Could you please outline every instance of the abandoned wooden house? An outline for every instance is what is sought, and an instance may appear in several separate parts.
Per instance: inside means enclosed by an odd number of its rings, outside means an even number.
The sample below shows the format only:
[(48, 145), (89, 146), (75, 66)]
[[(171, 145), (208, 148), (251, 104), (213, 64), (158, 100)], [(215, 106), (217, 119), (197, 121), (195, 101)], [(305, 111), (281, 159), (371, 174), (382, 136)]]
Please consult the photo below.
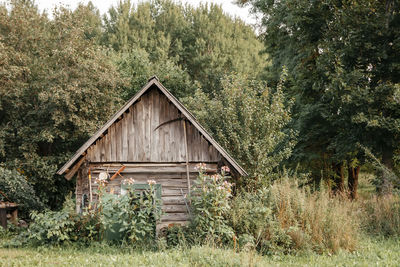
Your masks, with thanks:
[(196, 120), (192, 114), (159, 82), (155, 76), (135, 95), (102, 127), (88, 140), (58, 172), (69, 180), (76, 176), (76, 203), (78, 212), (90, 201), (97, 202), (97, 185), (94, 181), (100, 173), (112, 176), (107, 186), (108, 191), (115, 194), (124, 193), (122, 181), (127, 178), (133, 178), (136, 185), (147, 186), (147, 180), (155, 180), (161, 197), (164, 214), (161, 220), (161, 225), (166, 225), (172, 223), (185, 223), (188, 219), (188, 209), (185, 203), (185, 196), (197, 175), (195, 167), (198, 163), (206, 163), (207, 173), (215, 173), (224, 165), (229, 166), (233, 177), (238, 177), (247, 175), (243, 168), (218, 144)]

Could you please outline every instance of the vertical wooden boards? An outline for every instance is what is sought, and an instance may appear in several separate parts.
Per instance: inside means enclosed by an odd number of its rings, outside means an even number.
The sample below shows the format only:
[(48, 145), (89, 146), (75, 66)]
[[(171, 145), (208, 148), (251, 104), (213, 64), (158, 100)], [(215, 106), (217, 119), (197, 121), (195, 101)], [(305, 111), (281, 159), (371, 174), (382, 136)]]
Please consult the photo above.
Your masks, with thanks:
[(152, 105), (151, 122), (150, 133), (152, 137), (151, 142), (151, 149), (150, 161), (153, 162), (160, 162), (160, 160), (161, 156), (159, 152), (162, 151), (160, 147), (160, 131), (156, 129), (159, 125), (160, 123), (160, 93), (156, 90), (152, 90), (151, 93), (152, 101)]
[(129, 108), (129, 113), (127, 126), (128, 128), (128, 138), (129, 148), (127, 161), (129, 162), (133, 162), (135, 158), (136, 149), (135, 146), (136, 142), (135, 137), (135, 110), (134, 112), (135, 106), (133, 106)]
[[(186, 162), (183, 123), (185, 119), (179, 111), (158, 88), (152, 88), (144, 94), (129, 108), (127, 112), (121, 115), (120, 119), (110, 126), (107, 132), (90, 147), (88, 149), (88, 160), (92, 162)], [(221, 159), (221, 155), (200, 133), (189, 121), (186, 121), (187, 127), (188, 157), (190, 162), (215, 162)]]
[(105, 162), (106, 161), (105, 154), (105, 138), (101, 138), (99, 141), (99, 149), (98, 149), (100, 152), (100, 157), (99, 161), (101, 162)]
[[(109, 134), (106, 134), (102, 139), (104, 140), (105, 157), (105, 162), (107, 162), (111, 161), (111, 153), (110, 140), (110, 136)], [(106, 132), (108, 133), (110, 131)]]
[(135, 129), (137, 130), (135, 136), (135, 150), (134, 161), (140, 162), (144, 162), (144, 151), (145, 153), (144, 144), (144, 138), (143, 138), (145, 131), (145, 127), (143, 119), (144, 119), (144, 111), (143, 102), (144, 96), (142, 96), (136, 104), (136, 113), (134, 114), (135, 118)]
[(82, 203), (82, 194), (83, 190), (82, 185), (82, 172), (81, 168), (78, 172), (76, 183), (75, 193), (76, 203), (76, 212), (78, 213), (80, 212), (80, 208)]
[[(179, 149), (177, 145), (178, 140), (176, 140), (176, 127), (175, 127), (178, 122), (170, 122), (170, 123), (166, 125), (169, 129), (169, 134), (170, 132), (169, 138), (170, 150), (169, 154), (169, 158), (170, 162), (174, 162), (178, 160), (177, 159), (176, 155)], [(171, 121), (177, 118), (176, 111), (174, 108), (172, 103), (168, 102), (168, 111), (169, 115), (168, 120)]]
[(125, 113), (121, 122), (121, 136), (122, 136), (121, 140), (122, 152), (121, 152), (119, 160), (122, 161), (123, 159), (127, 160), (128, 158), (128, 148), (129, 150), (128, 143), (128, 121), (129, 113)]
[(150, 144), (151, 140), (150, 127), (151, 123), (150, 121), (151, 101), (150, 96), (151, 98), (151, 92), (150, 90), (147, 94), (142, 97), (143, 99), (143, 112), (142, 116), (143, 128), (144, 132), (142, 138), (141, 136), (142, 145), (144, 149), (144, 153), (141, 157), (143, 162), (149, 162), (150, 160)]
[(114, 162), (116, 161), (116, 154), (117, 150), (116, 145), (116, 140), (115, 135), (116, 133), (115, 128), (115, 124), (114, 124), (109, 127), (110, 132), (110, 141), (109, 139), (111, 147), (110, 149), (111, 153), (111, 158), (110, 160)]
[(114, 135), (113, 142), (115, 142), (115, 161), (120, 161), (121, 157), (122, 148), (121, 147), (122, 133), (121, 120), (117, 122), (114, 125), (115, 134)]

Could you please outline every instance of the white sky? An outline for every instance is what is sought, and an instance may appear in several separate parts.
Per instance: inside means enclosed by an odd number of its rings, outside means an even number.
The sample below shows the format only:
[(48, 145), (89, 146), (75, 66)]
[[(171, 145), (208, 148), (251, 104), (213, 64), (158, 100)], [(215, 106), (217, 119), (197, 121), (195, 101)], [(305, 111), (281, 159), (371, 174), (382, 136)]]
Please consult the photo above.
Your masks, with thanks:
[[(234, 4), (232, 0), (207, 0), (203, 1), (195, 0), (174, 0), (177, 2), (188, 3), (193, 6), (197, 6), (201, 3), (205, 3), (206, 2), (211, 3), (215, 3), (221, 5), (224, 11), (232, 16), (237, 16), (249, 24), (255, 24), (255, 19), (249, 12), (249, 7), (242, 8)], [(45, 10), (46, 8), (48, 14), (51, 14), (51, 10), (56, 6), (61, 4), (70, 8), (75, 9), (79, 2), (86, 3), (90, 0), (35, 0), (36, 6), (37, 4), (40, 10)], [(94, 5), (99, 9), (101, 14), (103, 14), (107, 12), (109, 8), (113, 5), (115, 6), (121, 0), (91, 0)], [(132, 0), (132, 3), (145, 2), (142, 0)]]

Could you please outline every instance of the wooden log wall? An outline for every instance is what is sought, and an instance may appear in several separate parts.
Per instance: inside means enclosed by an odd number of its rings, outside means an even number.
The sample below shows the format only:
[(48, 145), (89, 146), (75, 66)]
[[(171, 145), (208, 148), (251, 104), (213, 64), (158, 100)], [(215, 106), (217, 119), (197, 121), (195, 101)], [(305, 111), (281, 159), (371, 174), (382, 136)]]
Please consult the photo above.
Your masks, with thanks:
[[(173, 104), (169, 102), (166, 96), (160, 92), (158, 88), (152, 88), (146, 93), (121, 116), (120, 120), (110, 126), (107, 133), (101, 138), (96, 141), (87, 151), (87, 160), (90, 162), (186, 162), (186, 156), (184, 138), (183, 118), (179, 111)], [(221, 158), (220, 154), (200, 133), (190, 122), (187, 122), (188, 159), (192, 162), (218, 162)]]
[[(136, 184), (147, 184), (147, 180), (155, 180), (157, 184), (161, 184), (162, 190), (162, 207), (164, 214), (161, 219), (161, 223), (156, 227), (161, 228), (167, 226), (172, 223), (177, 224), (184, 224), (190, 219), (184, 199), (184, 195), (188, 193), (188, 189), (186, 171), (186, 164), (182, 163), (157, 164), (151, 163), (150, 164), (142, 163), (137, 164), (131, 163), (127, 163), (125, 169), (121, 172), (121, 176), (118, 176), (108, 184), (106, 190), (115, 194), (120, 194), (122, 181), (127, 178), (133, 178)], [(93, 201), (97, 203), (98, 199), (97, 195), (98, 185), (94, 182), (100, 172), (107, 172), (111, 176), (121, 168), (122, 164), (92, 163), (88, 167), (83, 169), (78, 176), (76, 194), (77, 192), (77, 200), (82, 198), (82, 194), (87, 194), (89, 197), (89, 187), (87, 183), (88, 179), (87, 174), (87, 169), (90, 168), (92, 176), (92, 187)], [(192, 186), (199, 173), (195, 169), (195, 163), (189, 163), (189, 174)], [(206, 164), (208, 173), (217, 173), (217, 163)]]

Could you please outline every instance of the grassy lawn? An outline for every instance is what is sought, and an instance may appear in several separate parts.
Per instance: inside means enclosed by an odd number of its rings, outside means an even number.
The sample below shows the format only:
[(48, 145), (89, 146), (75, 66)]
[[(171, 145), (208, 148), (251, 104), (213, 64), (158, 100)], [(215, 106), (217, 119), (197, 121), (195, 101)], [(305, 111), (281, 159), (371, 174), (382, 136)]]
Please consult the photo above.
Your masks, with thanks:
[(65, 247), (61, 248), (15, 249), (0, 248), (0, 266), (48, 266), (52, 265), (63, 266), (176, 266), (288, 266), (399, 266), (400, 260), (400, 240), (382, 240), (364, 239), (356, 253), (342, 252), (335, 255), (320, 255), (312, 253), (303, 253), (298, 255), (266, 256), (261, 256), (252, 252), (246, 252), (236, 253), (231, 250), (218, 249), (207, 247), (199, 247), (183, 250), (178, 249), (152, 252), (140, 252), (123, 249), (97, 246), (88, 248)]

